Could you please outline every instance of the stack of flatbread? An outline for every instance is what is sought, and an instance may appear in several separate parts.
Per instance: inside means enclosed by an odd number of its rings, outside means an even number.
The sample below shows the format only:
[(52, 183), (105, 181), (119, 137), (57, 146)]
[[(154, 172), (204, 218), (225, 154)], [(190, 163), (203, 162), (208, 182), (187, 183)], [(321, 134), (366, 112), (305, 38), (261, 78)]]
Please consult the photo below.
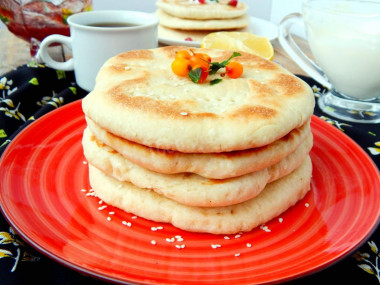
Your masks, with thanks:
[[(149, 220), (168, 223), (188, 231), (227, 234), (250, 230), (274, 218), (302, 199), (309, 189), (312, 169), (309, 153), (313, 143), (310, 120), (314, 107), (314, 96), (308, 85), (276, 64), (254, 55), (245, 53), (233, 59), (244, 65), (244, 73), (239, 79), (224, 78), (219, 84), (211, 85), (208, 78), (204, 84), (195, 84), (186, 77), (180, 77), (171, 72), (171, 63), (179, 50), (188, 49), (184, 47), (167, 46), (163, 48), (125, 52), (107, 61), (98, 73), (95, 88), (82, 102), (87, 124), (83, 137), (84, 154), (90, 165), (89, 173), (91, 186), (98, 196), (107, 203)], [(229, 58), (232, 52), (228, 51), (205, 49), (192, 49), (192, 51), (206, 53), (215, 61), (220, 62)]]
[(230, 0), (224, 0), (214, 1), (206, 0), (201, 3), (197, 0), (159, 0), (155, 3), (158, 8), (156, 13), (159, 19), (159, 23), (158, 32), (160, 37), (181, 40), (186, 40), (201, 41), (204, 36), (211, 32), (222, 31), (249, 31), (250, 18), (247, 14), (248, 7), (245, 3), (239, 2), (235, 7), (228, 4)]

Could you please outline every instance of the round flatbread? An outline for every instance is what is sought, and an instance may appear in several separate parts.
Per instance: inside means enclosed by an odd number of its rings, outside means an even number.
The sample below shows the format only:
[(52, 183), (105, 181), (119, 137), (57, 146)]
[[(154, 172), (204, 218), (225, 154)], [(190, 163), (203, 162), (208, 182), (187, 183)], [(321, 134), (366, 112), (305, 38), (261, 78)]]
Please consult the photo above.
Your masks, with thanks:
[(288, 174), (298, 167), (309, 153), (312, 145), (312, 135), (307, 141), (297, 148), (294, 152), (278, 163), (262, 170), (229, 179), (208, 179), (198, 175), (186, 173), (174, 174), (163, 174), (151, 171), (141, 167), (133, 163), (109, 147), (98, 142), (88, 129), (85, 129), (83, 139), (83, 147), (85, 156), (90, 164), (96, 167), (105, 173), (121, 181), (127, 181), (137, 186), (137, 187), (150, 189), (166, 197), (177, 201), (183, 204), (194, 206), (209, 207), (225, 206), (239, 203), (257, 196), (269, 182), (276, 180)]
[(206, 1), (206, 4), (201, 4), (197, 1), (183, 0), (159, 0), (156, 2), (156, 6), (167, 13), (173, 16), (186, 19), (218, 19), (235, 18), (246, 14), (248, 8), (246, 4), (240, 1), (236, 7), (228, 5), (228, 1), (224, 0), (214, 1)]
[[(174, 29), (166, 27), (162, 25), (158, 25), (158, 37), (163, 40), (172, 41), (189, 41), (189, 43), (194, 42), (196, 42), (201, 43), (204, 37), (210, 33), (212, 32), (223, 31), (221, 30), (198, 30), (196, 31), (192, 30), (188, 30)], [(240, 29), (230, 30), (228, 31), (241, 32), (249, 32), (253, 33), (254, 32), (252, 28), (253, 27), (248, 26), (247, 27)]]
[[(244, 67), (244, 73), (240, 78), (232, 79), (225, 77), (219, 84), (210, 85), (210, 80), (220, 76), (221, 69), (216, 75), (210, 77), (202, 84), (195, 84), (186, 77), (177, 76), (171, 70), (171, 64), (179, 50), (191, 50), (187, 47), (169, 46), (150, 50), (136, 50), (123, 53), (108, 60), (99, 71), (94, 90), (82, 100), (84, 114), (91, 119), (102, 128), (115, 135), (140, 144), (156, 148), (191, 153), (225, 152), (252, 148), (270, 144), (309, 121), (313, 113), (315, 101), (312, 90), (306, 83), (275, 63), (252, 54), (242, 52), (234, 61), (240, 62)], [(192, 48), (193, 53), (205, 52), (216, 62), (224, 61), (231, 56), (232, 51)]]
[(309, 136), (311, 136), (310, 123), (309, 121), (299, 128), (293, 130), (288, 134), (274, 142), (266, 146), (239, 151), (218, 153), (185, 153), (154, 148), (135, 143), (114, 135), (103, 129), (90, 119), (86, 117), (87, 125), (89, 129), (98, 141), (110, 147), (132, 162), (145, 168), (153, 171), (166, 174), (185, 173), (194, 173), (207, 178), (216, 179), (224, 179), (243, 175), (249, 173), (255, 172), (279, 162), (285, 157), (297, 149), (300, 144)]
[(93, 166), (89, 165), (89, 171), (90, 182), (93, 189), (98, 197), (108, 204), (147, 219), (159, 222), (170, 223), (181, 229), (194, 232), (204, 232), (216, 234), (233, 234), (239, 232), (249, 231), (258, 226), (265, 223), (284, 212), (303, 198), (310, 189), (310, 184), (312, 169), (311, 159), (307, 157), (300, 167), (290, 174), (269, 184), (258, 196), (245, 202), (238, 204), (224, 207), (208, 208), (187, 206), (165, 197), (150, 190), (139, 188), (128, 182), (121, 182), (105, 174)]
[(160, 25), (170, 28), (174, 29), (189, 30), (195, 31), (196, 30), (225, 30), (240, 29), (249, 26), (250, 21), (250, 17), (246, 14), (235, 18), (219, 19), (198, 20), (194, 19), (187, 19), (181, 18), (168, 14), (163, 11), (159, 9), (156, 12)]

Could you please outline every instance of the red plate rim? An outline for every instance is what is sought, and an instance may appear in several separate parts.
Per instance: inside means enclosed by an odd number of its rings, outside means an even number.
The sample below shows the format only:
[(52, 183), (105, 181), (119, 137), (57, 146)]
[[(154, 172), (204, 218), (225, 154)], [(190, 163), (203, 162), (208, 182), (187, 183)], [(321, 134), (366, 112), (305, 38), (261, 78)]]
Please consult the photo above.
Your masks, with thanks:
[[(163, 240), (165, 235), (177, 233), (176, 228), (165, 224), (164, 231), (152, 232), (151, 227), (157, 224), (138, 218), (134, 230), (138, 237), (133, 238), (131, 233), (121, 233), (120, 219), (131, 219), (131, 215), (117, 209), (113, 209), (117, 214), (113, 220), (118, 220), (119, 224), (107, 223), (105, 215), (96, 209), (98, 201), (83, 194), (75, 194), (72, 203), (63, 197), (64, 202), (57, 200), (58, 194), (64, 196), (57, 185), (68, 183), (60, 178), (50, 179), (46, 176), (52, 173), (48, 168), (52, 165), (58, 166), (55, 170), (65, 178), (68, 171), (53, 162), (58, 156), (65, 166), (74, 166), (78, 173), (73, 176), (73, 180), (86, 185), (86, 178), (81, 178), (85, 172), (83, 161), (73, 163), (73, 157), (80, 158), (78, 138), (85, 125), (80, 100), (59, 108), (34, 122), (20, 133), (10, 144), (0, 159), (0, 181), (7, 181), (0, 186), (0, 202), (3, 213), (10, 224), (29, 244), (56, 261), (68, 267), (104, 280), (123, 283), (128, 282), (159, 284), (163, 283), (204, 284), (231, 282), (237, 281), (241, 284), (253, 282), (260, 283), (285, 281), (312, 273), (336, 262), (363, 244), (379, 223), (380, 209), (375, 207), (380, 201), (375, 193), (379, 191), (380, 176), (375, 164), (359, 145), (342, 132), (314, 115), (312, 119), (312, 128), (316, 142), (322, 144), (314, 146), (311, 155), (314, 168), (313, 173), (312, 190), (302, 201), (285, 213), (283, 223), (273, 220), (267, 224), (273, 234), (269, 239), (264, 229), (256, 229), (249, 233), (243, 233), (238, 239), (230, 236), (230, 243), (219, 236), (189, 233), (179, 231), (186, 240), (186, 249), (182, 250), (173, 247), (163, 241), (157, 245), (147, 244), (151, 236)], [(85, 223), (89, 221), (87, 215), (98, 223), (90, 224), (88, 232), (93, 235), (94, 240), (108, 236), (98, 228), (105, 228), (111, 232), (126, 236), (136, 243), (137, 251), (119, 241), (125, 249), (114, 249), (118, 258), (122, 252), (129, 254), (118, 266), (132, 269), (136, 272), (124, 273), (105, 265), (94, 265), (74, 253), (67, 254), (55, 245), (49, 244), (47, 238), (62, 235), (58, 228), (53, 228), (47, 237), (35, 235), (34, 231), (23, 218), (31, 214), (31, 209), (24, 209), (20, 212), (11, 211), (20, 203), (30, 203), (33, 211), (38, 211), (39, 205), (47, 213), (35, 213), (37, 220), (32, 222), (37, 226), (44, 227), (44, 223), (51, 223), (52, 201), (64, 204), (58, 217), (63, 220), (72, 218), (68, 210), (77, 205), (79, 218)], [(272, 268), (276, 262), (268, 249), (275, 246), (280, 254), (276, 257), (282, 261), (278, 265), (289, 263), (308, 254), (314, 255), (302, 261), (307, 265), (295, 264), (296, 269), (284, 268)], [(87, 254), (86, 259), (96, 250), (87, 243), (83, 244), (78, 240), (67, 248), (82, 250)], [(41, 157), (43, 151), (34, 149), (39, 143), (39, 137), (44, 146), (52, 142), (48, 149), (54, 154), (46, 158)], [(358, 206), (358, 211), (352, 225), (345, 225), (352, 206), (354, 199)], [(268, 270), (274, 276), (251, 276), (257, 267)], [(296, 237), (299, 246), (308, 245), (289, 256), (289, 250), (296, 249), (289, 241)], [(36, 167), (41, 166), (42, 178), (36, 178), (31, 174), (30, 166)], [(356, 233), (349, 235), (338, 231), (335, 224), (343, 225), (345, 230), (356, 229)], [(338, 234), (349, 239), (349, 244), (338, 244), (333, 242), (333, 238), (338, 238)], [(25, 162), (24, 169), (15, 169), (23, 165), (22, 159), (14, 154), (20, 152), (24, 153), (31, 162)], [(78, 224), (70, 228), (76, 238), (84, 231)], [(73, 130), (73, 134), (65, 135), (63, 143), (58, 144), (57, 140), (62, 139), (63, 128)], [(59, 152), (65, 143), (70, 157), (66, 159)], [(25, 186), (31, 187), (35, 180), (42, 184), (32, 190), (42, 193), (32, 193)], [(328, 193), (322, 189), (328, 183), (334, 183), (334, 191)], [(20, 170), (25, 176), (26, 182), (16, 182)], [(157, 268), (148, 268), (154, 257), (158, 260)], [(211, 248), (209, 243), (222, 243), (222, 249)], [(54, 134), (45, 134), (39, 129), (42, 125)], [(138, 264), (129, 264), (135, 256), (141, 257), (141, 262), (133, 261)], [(140, 272), (144, 269), (151, 272), (151, 277), (145, 276)], [(43, 195), (40, 202), (33, 199), (34, 194)], [(359, 225), (359, 220), (365, 216), (367, 222), (365, 225)], [(324, 256), (312, 252), (321, 249), (325, 250)], [(201, 260), (208, 259), (196, 266), (192, 263), (196, 260)], [(342, 175), (342, 181), (336, 181), (334, 174)], [(183, 268), (183, 279), (175, 272)], [(273, 262), (267, 267), (259, 262), (264, 261)], [(112, 241), (103, 246), (120, 244)], [(20, 195), (27, 195), (16, 199), (14, 192)], [(336, 187), (345, 186), (343, 193)], [(226, 274), (217, 272), (222, 267)], [(38, 138), (32, 132), (42, 133)], [(107, 255), (105, 260), (109, 261), (112, 255)], [(332, 152), (327, 154), (322, 152), (327, 149)], [(300, 231), (300, 235), (294, 236), (295, 231)], [(296, 217), (301, 215), (302, 219), (297, 221)], [(359, 181), (365, 186), (354, 184)], [(307, 244), (307, 239), (312, 240), (311, 244)], [(283, 225), (288, 221), (292, 221), (287, 224), (288, 228)], [(261, 242), (255, 246), (254, 240)], [(63, 123), (55, 126), (61, 119)], [(333, 169), (336, 173), (329, 173)], [(354, 176), (347, 177), (347, 173)]]

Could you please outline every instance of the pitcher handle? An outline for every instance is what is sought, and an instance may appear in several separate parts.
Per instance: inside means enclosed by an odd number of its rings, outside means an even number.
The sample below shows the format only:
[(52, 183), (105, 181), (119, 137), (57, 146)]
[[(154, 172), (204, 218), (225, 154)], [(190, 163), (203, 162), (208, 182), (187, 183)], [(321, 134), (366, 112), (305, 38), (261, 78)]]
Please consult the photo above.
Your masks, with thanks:
[(325, 78), (324, 74), (320, 67), (313, 61), (308, 57), (305, 54), (293, 39), (291, 30), (294, 25), (300, 26), (305, 29), (305, 28), (302, 16), (300, 13), (292, 13), (285, 17), (281, 22), (279, 26), (279, 35), (278, 37), (280, 44), (289, 56), (294, 60), (296, 64), (310, 76), (324, 86), (330, 89), (332, 85)]

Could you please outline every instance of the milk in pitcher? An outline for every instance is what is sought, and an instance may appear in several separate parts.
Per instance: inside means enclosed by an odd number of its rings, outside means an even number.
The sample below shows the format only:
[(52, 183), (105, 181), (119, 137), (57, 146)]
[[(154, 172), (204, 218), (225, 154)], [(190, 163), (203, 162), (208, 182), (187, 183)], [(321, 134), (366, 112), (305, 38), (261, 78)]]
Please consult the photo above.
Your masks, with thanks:
[(304, 19), (310, 48), (317, 63), (322, 69), (336, 90), (343, 95), (361, 100), (363, 100), (380, 97), (380, 75), (379, 71), (380, 63), (380, 16), (379, 11), (374, 11), (372, 16), (361, 16), (360, 13), (370, 8), (364, 2), (360, 5), (354, 3), (344, 6), (345, 15), (337, 11), (332, 11), (328, 14), (316, 11), (304, 10)]

